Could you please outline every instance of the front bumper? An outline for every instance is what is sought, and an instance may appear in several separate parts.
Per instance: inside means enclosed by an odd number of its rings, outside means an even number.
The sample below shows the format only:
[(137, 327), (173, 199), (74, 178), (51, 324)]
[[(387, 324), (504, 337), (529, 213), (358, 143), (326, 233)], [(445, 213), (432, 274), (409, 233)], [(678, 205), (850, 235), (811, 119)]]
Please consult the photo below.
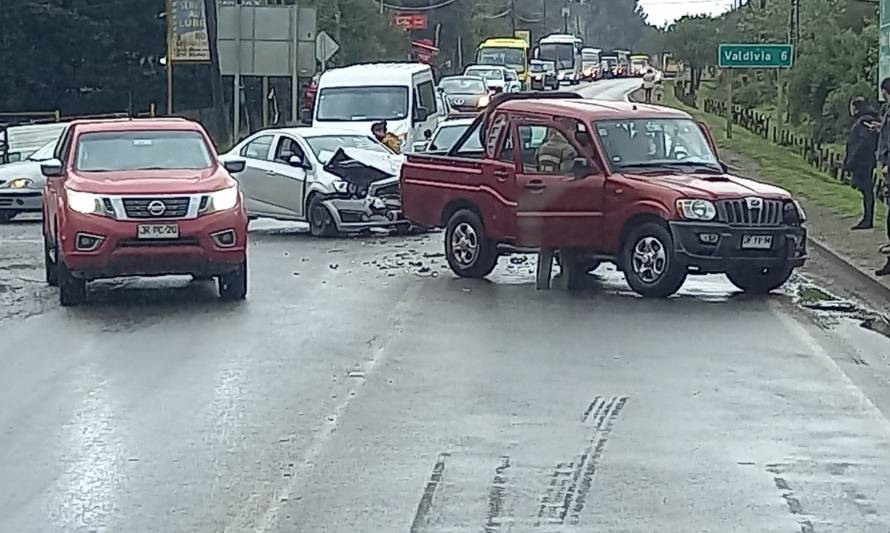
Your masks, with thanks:
[[(806, 240), (807, 235), (805, 227), (799, 226), (755, 227), (730, 226), (724, 223), (685, 222), (675, 221), (669, 223), (674, 241), (674, 254), (677, 259), (698, 273), (725, 273), (730, 266), (742, 265), (754, 268), (766, 268), (783, 266), (798, 267), (803, 265), (807, 259)], [(770, 249), (742, 249), (741, 244), (744, 235), (772, 237)], [(701, 235), (718, 235), (715, 243), (705, 243)]]
[(17, 213), (24, 212), (42, 212), (42, 191), (33, 189), (0, 189), (0, 211), (13, 211)]
[(373, 228), (391, 228), (403, 226), (410, 226), (411, 222), (403, 217), (400, 200), (393, 198), (382, 198), (369, 196), (364, 198), (331, 197), (321, 202), (331, 213), (337, 231), (343, 233), (352, 233), (364, 231)]
[[(236, 270), (246, 257), (247, 241), (247, 218), (242, 206), (232, 210), (205, 215), (195, 219), (126, 221), (112, 219), (107, 217), (68, 212), (60, 228), (59, 243), (66, 266), (77, 278), (94, 279), (127, 276), (150, 276), (188, 274), (211, 276), (226, 274)], [(137, 238), (138, 225), (176, 223), (179, 228), (179, 238), (174, 240), (146, 240)], [(90, 251), (78, 250), (76, 244), (79, 233), (103, 237), (102, 243), (95, 249)], [(211, 235), (229, 230), (234, 232), (234, 245), (220, 246)]]

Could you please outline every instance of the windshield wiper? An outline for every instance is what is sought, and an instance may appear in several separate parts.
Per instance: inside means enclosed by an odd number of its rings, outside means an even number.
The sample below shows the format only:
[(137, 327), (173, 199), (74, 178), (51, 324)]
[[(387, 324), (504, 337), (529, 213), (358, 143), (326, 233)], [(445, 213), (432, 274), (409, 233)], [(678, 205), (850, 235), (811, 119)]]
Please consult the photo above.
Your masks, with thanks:
[(706, 163), (676, 161), (651, 161), (645, 162), (622, 164), (617, 166), (618, 169), (641, 169), (649, 168), (662, 170), (667, 169), (683, 172), (704, 172), (718, 174), (724, 173), (720, 168), (712, 166)]

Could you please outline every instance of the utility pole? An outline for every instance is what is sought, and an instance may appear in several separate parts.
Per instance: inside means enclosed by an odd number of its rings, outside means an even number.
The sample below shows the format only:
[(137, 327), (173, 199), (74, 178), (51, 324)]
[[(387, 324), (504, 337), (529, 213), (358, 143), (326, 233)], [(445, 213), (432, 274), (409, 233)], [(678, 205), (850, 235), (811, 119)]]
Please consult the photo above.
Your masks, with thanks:
[(173, 51), (172, 4), (171, 0), (167, 0), (166, 5), (166, 13), (165, 17), (166, 27), (166, 93), (166, 113), (169, 117), (173, 112), (173, 63), (172, 59)]
[[(213, 110), (217, 127), (216, 129), (221, 138), (217, 139), (218, 144), (234, 144), (238, 139), (229, 139), (229, 132), (227, 114), (225, 110), (220, 65), (217, 34), (218, 34), (217, 4), (216, 0), (204, 0), (207, 33), (210, 56), (210, 79)], [(234, 99), (239, 98), (236, 92)], [(238, 30), (240, 35), (240, 26)]]
[(511, 0), (510, 10), (511, 16), (511, 20), (512, 36), (516, 36), (516, 7), (515, 0)]

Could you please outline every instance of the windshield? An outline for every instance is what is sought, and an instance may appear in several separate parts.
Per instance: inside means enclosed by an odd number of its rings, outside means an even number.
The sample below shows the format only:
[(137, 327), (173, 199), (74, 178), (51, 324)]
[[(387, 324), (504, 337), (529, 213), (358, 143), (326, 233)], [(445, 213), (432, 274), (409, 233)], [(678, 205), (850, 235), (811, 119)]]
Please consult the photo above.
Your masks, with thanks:
[(616, 66), (618, 63), (618, 59), (614, 57), (605, 57), (604, 60), (611, 66)]
[(508, 67), (520, 73), (524, 72), (526, 60), (526, 53), (523, 49), (509, 48), (483, 48), (478, 51), (477, 63), (487, 65), (499, 65)]
[(122, 131), (120, 132), (108, 132), (86, 133), (78, 138), (75, 167), (79, 171), (92, 172), (159, 169), (202, 169), (212, 167), (213, 157), (202, 135), (194, 131)]
[(390, 154), (392, 153), (389, 149), (369, 136), (357, 135), (325, 135), (327, 136), (307, 137), (304, 138), (312, 151), (319, 160), (324, 163), (340, 148), (354, 148)]
[(488, 91), (485, 81), (476, 76), (472, 77), (450, 78), (444, 78), (438, 86), (448, 94), (482, 94)]
[(719, 169), (719, 162), (697, 124), (690, 119), (634, 119), (630, 120), (599, 121), (595, 125), (596, 132), (605, 150), (607, 157), (615, 169), (634, 167), (684, 164), (697, 165)]
[(320, 92), (316, 119), (320, 121), (355, 121), (398, 120), (405, 119), (408, 114), (408, 88), (403, 86), (372, 86), (368, 87), (351, 87), (323, 88)]
[(440, 150), (448, 151), (466, 130), (469, 127), (469, 123), (464, 125), (458, 125), (442, 126), (432, 140), (428, 149), (435, 151)]
[(45, 161), (53, 158), (55, 149), (57, 144), (58, 140), (55, 140), (49, 143), (48, 143), (30, 155), (27, 159), (31, 161)]
[(548, 69), (547, 68), (543, 63), (532, 63), (530, 66), (530, 71), (533, 72), (544, 72)]
[(482, 77), (487, 80), (496, 81), (504, 81), (505, 77), (505, 72), (500, 69), (495, 69), (480, 67), (471, 67), (466, 70), (466, 74)]
[(648, 65), (648, 60), (645, 58), (635, 58), (631, 60), (631, 63), (635, 66), (644, 66)]
[(539, 48), (539, 57), (553, 61), (558, 64), (558, 68), (562, 70), (574, 68), (575, 64), (575, 49), (574, 45), (566, 43), (567, 44), (541, 44)]

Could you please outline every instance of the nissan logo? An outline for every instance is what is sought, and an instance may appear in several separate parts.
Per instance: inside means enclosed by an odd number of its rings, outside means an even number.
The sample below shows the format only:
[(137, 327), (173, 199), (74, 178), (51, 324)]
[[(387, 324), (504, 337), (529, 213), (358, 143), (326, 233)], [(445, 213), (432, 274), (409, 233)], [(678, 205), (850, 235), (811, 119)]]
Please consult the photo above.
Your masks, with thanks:
[(166, 211), (166, 206), (163, 202), (158, 200), (154, 200), (148, 204), (147, 209), (150, 215), (158, 217), (163, 215)]

